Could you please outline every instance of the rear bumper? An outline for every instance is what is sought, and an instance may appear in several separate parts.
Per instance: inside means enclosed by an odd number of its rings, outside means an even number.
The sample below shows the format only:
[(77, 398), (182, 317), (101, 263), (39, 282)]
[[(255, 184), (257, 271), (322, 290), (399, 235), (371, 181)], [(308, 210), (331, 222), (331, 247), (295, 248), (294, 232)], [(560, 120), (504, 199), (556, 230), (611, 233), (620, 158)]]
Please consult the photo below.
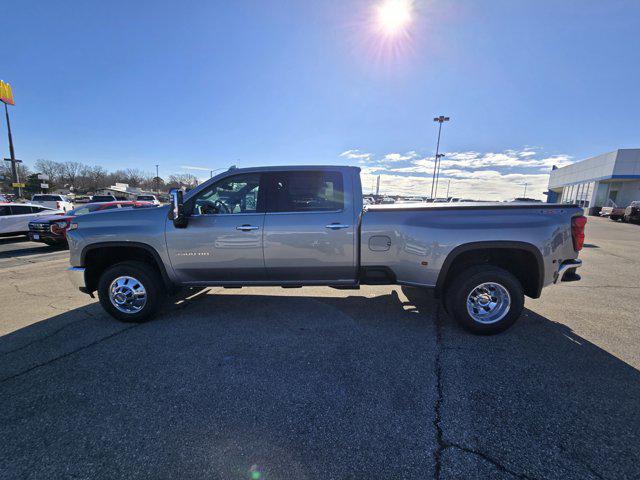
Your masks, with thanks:
[(579, 259), (565, 260), (560, 266), (554, 277), (554, 284), (558, 283), (558, 281), (562, 282), (567, 281), (576, 281), (580, 280), (580, 276), (576, 274), (576, 270), (582, 266), (582, 260)]
[(85, 268), (77, 267), (69, 267), (67, 270), (68, 277), (72, 285), (79, 290), (84, 293), (88, 293), (86, 289), (85, 276)]
[(51, 242), (62, 243), (66, 242), (66, 237), (61, 235), (54, 234), (50, 232), (30, 230), (28, 234), (30, 240), (37, 242), (43, 242), (47, 240)]

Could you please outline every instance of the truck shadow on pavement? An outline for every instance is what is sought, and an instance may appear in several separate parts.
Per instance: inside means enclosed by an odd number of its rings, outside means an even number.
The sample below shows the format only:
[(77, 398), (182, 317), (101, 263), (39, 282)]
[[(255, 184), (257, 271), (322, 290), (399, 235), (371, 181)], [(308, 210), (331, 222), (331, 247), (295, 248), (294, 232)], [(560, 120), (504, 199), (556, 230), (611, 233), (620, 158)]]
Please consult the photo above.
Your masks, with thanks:
[(273, 478), (612, 478), (630, 478), (637, 475), (640, 447), (640, 375), (637, 370), (571, 331), (567, 326), (527, 310), (512, 330), (494, 337), (477, 337), (461, 331), (434, 300), (414, 290), (365, 290), (347, 297), (290, 295), (212, 294), (206, 290), (172, 305), (157, 320), (141, 325), (121, 324), (106, 316), (96, 303), (63, 313), (0, 338), (0, 469), (10, 478)]

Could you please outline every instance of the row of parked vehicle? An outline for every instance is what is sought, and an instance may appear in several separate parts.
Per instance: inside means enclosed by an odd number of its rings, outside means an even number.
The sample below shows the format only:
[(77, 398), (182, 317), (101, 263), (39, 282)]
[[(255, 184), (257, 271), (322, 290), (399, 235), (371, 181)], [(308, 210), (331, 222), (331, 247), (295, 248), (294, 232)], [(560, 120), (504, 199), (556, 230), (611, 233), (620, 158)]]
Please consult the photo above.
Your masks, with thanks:
[(633, 201), (628, 207), (609, 206), (603, 207), (600, 212), (600, 216), (609, 217), (610, 220), (627, 222), (640, 223), (640, 201)]
[(140, 195), (135, 201), (131, 200), (120, 201), (110, 195), (96, 195), (91, 198), (91, 203), (82, 204), (75, 206), (65, 195), (41, 194), (33, 195), (31, 202), (27, 203), (14, 203), (0, 200), (0, 236), (12, 236), (25, 235), (32, 241), (44, 243), (48, 245), (66, 245), (66, 233), (74, 217), (100, 211), (124, 208), (146, 208), (159, 206), (160, 202), (153, 195)]

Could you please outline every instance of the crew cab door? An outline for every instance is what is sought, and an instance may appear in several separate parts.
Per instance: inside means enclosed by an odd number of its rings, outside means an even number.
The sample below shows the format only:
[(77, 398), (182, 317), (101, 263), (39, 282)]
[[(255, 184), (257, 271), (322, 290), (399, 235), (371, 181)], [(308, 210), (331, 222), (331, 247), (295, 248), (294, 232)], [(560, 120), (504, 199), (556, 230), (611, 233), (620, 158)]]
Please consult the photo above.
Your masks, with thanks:
[(357, 229), (352, 200), (353, 192), (349, 181), (350, 177), (337, 170), (296, 170), (289, 171), (267, 173), (267, 209), (264, 226), (264, 254), (266, 270), (268, 280), (293, 283), (353, 283), (356, 278), (356, 264), (355, 233)]
[(181, 282), (212, 283), (238, 282), (264, 280), (265, 272), (262, 241), (264, 220), (263, 177), (260, 173), (246, 173), (223, 178), (189, 199), (185, 205), (191, 212), (186, 228), (176, 228), (169, 219), (166, 226), (166, 238), (169, 256), (175, 273)]

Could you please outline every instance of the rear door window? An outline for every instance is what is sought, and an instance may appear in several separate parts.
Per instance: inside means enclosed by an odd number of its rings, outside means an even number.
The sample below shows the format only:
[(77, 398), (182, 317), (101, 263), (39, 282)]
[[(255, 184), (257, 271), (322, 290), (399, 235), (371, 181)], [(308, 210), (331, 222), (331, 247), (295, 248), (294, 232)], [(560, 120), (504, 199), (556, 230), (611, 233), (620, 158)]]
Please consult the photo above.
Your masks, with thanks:
[(21, 215), (28, 214), (32, 213), (31, 208), (31, 207), (23, 205), (11, 205), (10, 207), (12, 215)]
[(293, 171), (289, 172), (277, 172), (270, 175), (270, 187), (268, 197), (268, 212), (291, 212), (338, 211), (344, 209), (344, 191), (342, 174), (337, 171)]

